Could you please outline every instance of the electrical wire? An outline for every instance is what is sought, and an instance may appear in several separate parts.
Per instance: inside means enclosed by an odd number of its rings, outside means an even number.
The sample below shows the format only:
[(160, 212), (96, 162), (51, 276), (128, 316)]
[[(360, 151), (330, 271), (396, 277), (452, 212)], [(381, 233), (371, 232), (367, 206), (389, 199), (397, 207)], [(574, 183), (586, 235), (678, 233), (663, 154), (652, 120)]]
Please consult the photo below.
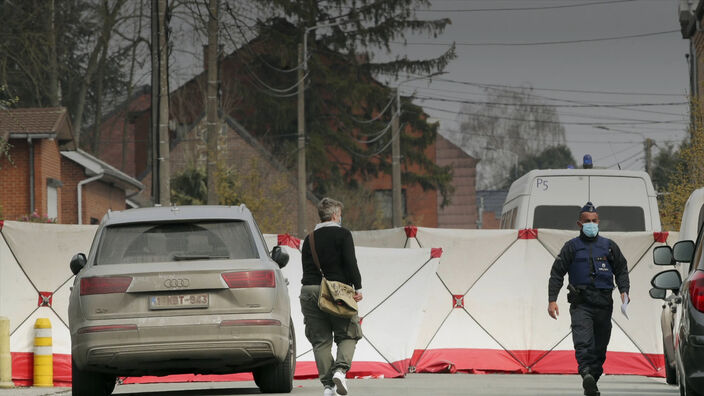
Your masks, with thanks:
[[(562, 89), (533, 87), (529, 87), (530, 90), (539, 91), (547, 91), (571, 93), (585, 93), (594, 94), (617, 95), (650, 96), (662, 96), (679, 97), (686, 96), (682, 94), (637, 92), (615, 91), (602, 91), (594, 90), (572, 89)], [(514, 89), (523, 89), (528, 88), (524, 86), (504, 84), (484, 83), (451, 79), (440, 77), (435, 77), (434, 80), (437, 81), (454, 83), (471, 86), (484, 88), (489, 87), (494, 87)], [(412, 77), (417, 77), (421, 75), (409, 73), (405, 76)]]
[(572, 8), (594, 6), (633, 2), (639, 0), (610, 0), (606, 1), (590, 2), (572, 4), (551, 6), (524, 7), (502, 8), (486, 8), (464, 9), (419, 9), (415, 11), (422, 12), (442, 13), (469, 12), (502, 12), (509, 11), (513, 12), (520, 11), (531, 11), (544, 10), (557, 9)]
[[(660, 102), (656, 103), (652, 102), (641, 102), (639, 103), (605, 104), (554, 104), (532, 103), (528, 105), (531, 107), (568, 108), (617, 108), (661, 106), (679, 106), (688, 104), (688, 102)], [(457, 103), (496, 106), (515, 106), (517, 103), (503, 102), (479, 101), (443, 98), (430, 96), (415, 96), (416, 99), (428, 100)]]
[(373, 122), (377, 120), (383, 116), (390, 107), (392, 103), (393, 103), (395, 98), (394, 99), (393, 95), (387, 104), (381, 112), (376, 116), (371, 119), (367, 120), (363, 120), (355, 118), (354, 116), (350, 116), (350, 118), (354, 120), (356, 122), (363, 124), (368, 124)]
[(666, 31), (662, 31), (627, 35), (585, 39), (566, 40), (554, 41), (532, 42), (476, 42), (472, 43), (468, 42), (464, 43), (460, 42), (447, 43), (431, 42), (404, 42), (392, 41), (391, 43), (395, 44), (421, 46), (447, 46), (451, 45), (462, 46), (532, 46), (555, 45), (597, 42), (619, 40), (623, 39), (649, 37), (674, 33), (679, 33), (679, 30), (668, 30)]
[(449, 113), (481, 117), (527, 122), (535, 122), (566, 125), (587, 125), (591, 126), (602, 125), (619, 125), (664, 124), (680, 124), (685, 125), (679, 120), (647, 120), (631, 122), (611, 122), (607, 123), (591, 122), (566, 122), (547, 120), (534, 120), (508, 117), (475, 113), (471, 113), (459, 111), (459, 112), (427, 106), (422, 106), (424, 108)]

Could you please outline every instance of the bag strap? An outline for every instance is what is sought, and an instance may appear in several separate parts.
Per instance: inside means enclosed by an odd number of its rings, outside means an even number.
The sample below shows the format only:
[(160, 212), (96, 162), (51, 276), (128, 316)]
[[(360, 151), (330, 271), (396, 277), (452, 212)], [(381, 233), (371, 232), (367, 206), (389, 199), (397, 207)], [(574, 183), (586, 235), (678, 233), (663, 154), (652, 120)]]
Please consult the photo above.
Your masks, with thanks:
[(314, 235), (314, 231), (309, 234), (309, 239), (311, 250), (312, 257), (315, 264), (319, 270), (322, 276), (325, 277), (325, 276), (321, 268), (321, 267), (315, 246)]

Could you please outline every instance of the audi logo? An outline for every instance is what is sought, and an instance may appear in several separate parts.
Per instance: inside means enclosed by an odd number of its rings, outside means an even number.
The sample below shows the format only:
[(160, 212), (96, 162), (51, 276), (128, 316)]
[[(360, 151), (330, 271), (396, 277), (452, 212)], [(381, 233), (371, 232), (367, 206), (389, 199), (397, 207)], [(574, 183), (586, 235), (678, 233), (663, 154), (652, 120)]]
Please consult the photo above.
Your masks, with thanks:
[(164, 286), (167, 288), (183, 288), (188, 287), (190, 283), (189, 279), (166, 279), (164, 282)]

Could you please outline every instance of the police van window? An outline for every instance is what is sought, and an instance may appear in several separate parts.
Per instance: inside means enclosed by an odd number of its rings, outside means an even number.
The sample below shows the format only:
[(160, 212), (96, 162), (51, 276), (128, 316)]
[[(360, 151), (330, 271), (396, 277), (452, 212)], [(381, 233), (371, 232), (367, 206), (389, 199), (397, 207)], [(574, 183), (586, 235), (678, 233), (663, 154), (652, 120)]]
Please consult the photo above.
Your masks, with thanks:
[(643, 208), (639, 207), (615, 206), (598, 206), (597, 210), (599, 214), (599, 218), (600, 222), (599, 227), (600, 231), (645, 231), (645, 221)]
[(518, 208), (513, 208), (510, 213), (510, 224), (509, 228), (513, 229), (515, 227), (517, 216), (516, 216)]
[(534, 211), (533, 222), (532, 228), (543, 228), (562, 229), (573, 230), (577, 228), (576, 223), (580, 210), (580, 206), (541, 205), (536, 207)]

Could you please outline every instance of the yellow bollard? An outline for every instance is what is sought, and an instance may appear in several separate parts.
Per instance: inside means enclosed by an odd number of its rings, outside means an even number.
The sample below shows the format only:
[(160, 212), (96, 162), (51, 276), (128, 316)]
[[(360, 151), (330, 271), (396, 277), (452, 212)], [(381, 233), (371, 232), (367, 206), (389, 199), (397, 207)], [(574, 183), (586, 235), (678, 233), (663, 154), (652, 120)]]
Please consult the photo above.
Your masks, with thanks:
[(0, 317), (0, 388), (13, 388), (14, 386), (12, 379), (12, 361), (10, 351), (10, 336), (9, 332), (10, 324), (9, 319), (5, 317)]
[(52, 345), (51, 324), (48, 318), (38, 318), (35, 324), (34, 359), (34, 381), (33, 386), (38, 387), (53, 387), (53, 358)]

